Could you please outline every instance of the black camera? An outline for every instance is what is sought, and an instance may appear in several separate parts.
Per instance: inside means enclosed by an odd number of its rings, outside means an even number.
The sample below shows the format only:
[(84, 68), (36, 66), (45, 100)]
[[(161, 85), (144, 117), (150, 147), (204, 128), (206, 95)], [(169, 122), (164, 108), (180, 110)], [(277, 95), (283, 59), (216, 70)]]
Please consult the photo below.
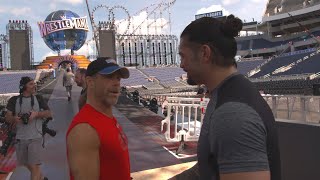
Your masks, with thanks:
[(29, 118), (31, 114), (29, 113), (22, 113), (24, 114), (19, 114), (19, 116), (21, 120), (23, 123), (23, 124), (27, 125), (29, 121)]
[(45, 136), (43, 135), (48, 134), (53, 137), (56, 136), (56, 131), (49, 128), (48, 128), (47, 124), (48, 125), (49, 120), (52, 120), (52, 118), (48, 118), (43, 122), (42, 127), (42, 135)]

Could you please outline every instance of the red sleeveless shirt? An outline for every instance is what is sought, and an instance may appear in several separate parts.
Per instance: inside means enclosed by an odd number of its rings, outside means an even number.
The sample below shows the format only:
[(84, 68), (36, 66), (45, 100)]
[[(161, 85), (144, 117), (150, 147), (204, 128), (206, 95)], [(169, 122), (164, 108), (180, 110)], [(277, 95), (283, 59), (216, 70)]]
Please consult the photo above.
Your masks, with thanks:
[[(128, 148), (128, 143), (126, 135), (123, 132), (121, 126), (117, 122), (115, 118), (112, 119), (99, 112), (87, 103), (74, 118), (67, 132), (67, 137), (71, 130), (78, 124), (82, 123), (86, 123), (93, 127), (96, 131), (99, 137), (100, 141), (100, 147), (99, 151), (100, 161), (100, 180), (130, 180), (130, 166)], [(72, 174), (70, 170), (70, 180), (74, 180), (74, 179)], [(67, 156), (68, 154), (68, 148), (67, 150)]]

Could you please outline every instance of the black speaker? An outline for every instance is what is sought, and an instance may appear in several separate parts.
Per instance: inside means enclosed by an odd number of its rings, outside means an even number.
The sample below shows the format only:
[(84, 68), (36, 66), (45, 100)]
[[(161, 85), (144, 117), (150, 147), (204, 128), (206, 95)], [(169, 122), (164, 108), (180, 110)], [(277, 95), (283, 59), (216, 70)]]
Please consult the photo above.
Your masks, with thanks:
[(114, 59), (116, 59), (116, 55), (115, 38), (115, 32), (111, 30), (99, 30), (99, 39), (100, 49), (99, 56), (102, 57), (110, 57)]
[(313, 84), (313, 95), (316, 96), (320, 96), (320, 84)]
[(27, 30), (9, 30), (10, 53), (11, 69), (14, 70), (30, 70), (31, 68), (31, 52), (29, 38), (29, 31)]

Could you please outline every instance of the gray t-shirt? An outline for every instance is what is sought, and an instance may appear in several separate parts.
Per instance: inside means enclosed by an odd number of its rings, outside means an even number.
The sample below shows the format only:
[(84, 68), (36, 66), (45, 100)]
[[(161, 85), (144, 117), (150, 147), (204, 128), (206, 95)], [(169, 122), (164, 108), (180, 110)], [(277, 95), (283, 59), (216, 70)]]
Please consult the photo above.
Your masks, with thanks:
[[(16, 139), (33, 139), (40, 138), (42, 137), (41, 132), (42, 134), (42, 124), (43, 120), (41, 119), (33, 119), (26, 125), (22, 123), (23, 122), (17, 124), (17, 130)], [(31, 97), (22, 97), (22, 101), (21, 108), (20, 107), (19, 101), (20, 97), (18, 97), (17, 99), (16, 97), (16, 102), (13, 102), (14, 99), (8, 101), (7, 109), (13, 112), (15, 111), (16, 114), (23, 113), (28, 113), (32, 110), (31, 101)], [(37, 99), (35, 95), (34, 97), (34, 102), (33, 111), (34, 111), (40, 112), (39, 103)], [(42, 97), (40, 100), (44, 101), (43, 100)], [(14, 106), (15, 103), (15, 108)]]
[(66, 72), (63, 77), (63, 80), (64, 86), (73, 86), (74, 82), (74, 79), (75, 75), (71, 72)]
[(252, 108), (244, 103), (236, 102), (229, 102), (222, 105), (217, 109), (215, 109), (217, 93), (215, 93), (208, 104), (207, 111), (203, 123), (198, 143), (198, 164), (200, 179), (203, 180), (218, 180), (219, 174), (232, 173), (247, 172), (262, 171), (269, 170), (266, 145), (267, 141), (266, 139), (267, 135), (263, 121), (257, 112)]

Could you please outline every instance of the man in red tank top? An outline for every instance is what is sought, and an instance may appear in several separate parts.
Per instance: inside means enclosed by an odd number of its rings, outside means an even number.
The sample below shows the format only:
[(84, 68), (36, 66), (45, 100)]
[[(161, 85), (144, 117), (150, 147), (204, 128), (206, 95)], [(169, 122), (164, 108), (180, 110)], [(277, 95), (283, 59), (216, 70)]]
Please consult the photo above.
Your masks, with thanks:
[(129, 78), (129, 72), (127, 68), (121, 67), (113, 60), (109, 58), (99, 58), (89, 64), (86, 74), (87, 94), (87, 103), (74, 118), (67, 132), (67, 153), (71, 180), (130, 180), (130, 167), (127, 138), (122, 129), (113, 115), (112, 110), (112, 106), (116, 104), (120, 93), (120, 78)]

